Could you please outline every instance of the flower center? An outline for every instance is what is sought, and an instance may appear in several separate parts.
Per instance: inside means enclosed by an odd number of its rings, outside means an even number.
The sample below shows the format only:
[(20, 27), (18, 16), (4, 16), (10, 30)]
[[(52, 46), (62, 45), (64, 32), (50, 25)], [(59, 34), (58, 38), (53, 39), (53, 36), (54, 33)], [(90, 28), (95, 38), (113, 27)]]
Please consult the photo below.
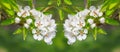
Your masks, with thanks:
[(41, 26), (41, 23), (39, 22), (38, 21), (37, 26)]
[(37, 34), (37, 37), (40, 33), (40, 31), (38, 30), (37, 29), (35, 34)]
[(81, 29), (80, 34), (81, 35), (85, 34), (84, 33)]
[(83, 24), (82, 21), (81, 23), (80, 21), (79, 26), (81, 26), (82, 28)]

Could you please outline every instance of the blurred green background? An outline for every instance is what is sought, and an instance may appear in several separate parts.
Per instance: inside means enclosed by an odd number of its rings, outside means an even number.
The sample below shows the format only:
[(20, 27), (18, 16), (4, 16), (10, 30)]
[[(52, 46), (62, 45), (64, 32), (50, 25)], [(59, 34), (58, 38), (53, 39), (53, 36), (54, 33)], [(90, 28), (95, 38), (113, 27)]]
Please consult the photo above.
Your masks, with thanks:
[[(53, 17), (56, 21), (57, 24), (58, 22), (57, 28), (57, 32), (56, 36), (53, 40), (53, 44), (52, 45), (48, 45), (43, 41), (38, 41), (34, 40), (31, 34), (28, 34), (25, 41), (24, 39), (23, 41), (23, 36), (22, 34), (14, 35), (13, 32), (18, 28), (20, 27), (17, 25), (1, 26), (0, 24), (0, 52), (120, 52), (120, 25), (118, 26), (103, 25), (102, 27), (107, 33), (107, 35), (103, 35), (99, 34), (97, 36), (97, 40), (94, 40), (94, 39), (92, 34), (89, 34), (86, 40), (82, 41), (78, 41), (73, 44), (74, 45), (69, 45), (67, 44), (67, 40), (64, 36), (63, 27), (64, 20), (67, 18), (67, 14), (70, 14), (66, 12), (64, 11), (63, 10), (64, 14), (64, 18), (63, 21), (60, 20), (59, 15), (57, 9), (61, 8), (62, 7), (67, 6), (68, 8), (69, 9), (73, 11), (71, 12), (74, 12), (74, 6), (80, 7), (79, 8), (81, 11), (84, 7), (84, 1), (82, 0), (70, 0), (72, 1), (72, 5), (69, 6), (64, 3), (63, 2), (62, 6), (56, 6), (58, 4), (54, 3), (53, 5), (57, 7), (51, 9), (45, 12), (50, 13), (54, 14), (53, 15)], [(35, 5), (35, 6), (38, 10), (42, 10), (46, 7), (48, 6), (48, 2), (51, 0), (36, 0)], [(20, 5), (24, 6), (29, 5), (31, 5), (30, 0), (13, 0)], [(91, 5), (93, 5), (98, 6), (102, 4), (105, 0), (91, 0)], [(57, 0), (52, 0), (55, 1)], [(73, 8), (71, 8), (72, 6)], [(1, 9), (0, 11), (2, 11)]]
[[(60, 39), (57, 38), (57, 37), (53, 40), (58, 39), (58, 40), (52, 42), (55, 42), (51, 45), (47, 45), (44, 41), (37, 41), (33, 39), (32, 35), (27, 36), (26, 40), (23, 40), (23, 39), (22, 35), (13, 35), (14, 30), (16, 29), (16, 25), (11, 25), (9, 26), (4, 26), (6, 27), (0, 26), (0, 52), (120, 52), (120, 27), (118, 26), (105, 26), (105, 30), (106, 30), (108, 34), (106, 35), (99, 35), (97, 36), (97, 40), (94, 40), (92, 36), (93, 35), (88, 35), (87, 39), (83, 41), (78, 41), (72, 45), (67, 45), (67, 42), (65, 38), (64, 37)], [(57, 34), (57, 36), (62, 35), (63, 37), (63, 34)], [(61, 33), (60, 31), (59, 33)]]

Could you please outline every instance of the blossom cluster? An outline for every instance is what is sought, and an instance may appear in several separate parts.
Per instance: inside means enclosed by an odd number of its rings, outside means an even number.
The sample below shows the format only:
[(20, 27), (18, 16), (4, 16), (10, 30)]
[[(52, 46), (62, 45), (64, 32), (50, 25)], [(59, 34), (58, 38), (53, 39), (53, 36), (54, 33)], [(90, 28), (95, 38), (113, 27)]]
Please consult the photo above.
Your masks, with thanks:
[(51, 15), (46, 15), (41, 12), (36, 10), (37, 9), (30, 9), (30, 7), (28, 6), (23, 7), (25, 8), (19, 7), (19, 11), (20, 10), (17, 14), (18, 17), (15, 18), (15, 23), (21, 23), (21, 22), (25, 24), (23, 26), (28, 29), (29, 28), (30, 29), (29, 27), (32, 27), (29, 25), (33, 24), (34, 29), (33, 27), (31, 30), (33, 35), (33, 37), (35, 40), (39, 40), (39, 41), (43, 39), (47, 44), (51, 45), (52, 43), (52, 39), (55, 37), (56, 33), (56, 26), (55, 21), (56, 20), (52, 19), (52, 15), (50, 14)]
[(95, 6), (91, 6), (89, 9), (85, 9), (82, 11), (81, 11), (74, 15), (68, 15), (68, 19), (65, 20), (64, 27), (65, 36), (68, 40), (68, 42), (67, 42), (69, 45), (72, 44), (77, 40), (81, 41), (86, 39), (87, 38), (88, 30), (90, 30), (86, 27), (88, 23), (89, 25), (89, 26), (92, 30), (95, 26), (96, 27), (97, 22), (95, 21), (96, 19), (101, 23), (103, 24), (105, 22), (105, 18), (101, 16), (103, 16), (103, 13), (100, 11), (101, 7), (96, 8)]

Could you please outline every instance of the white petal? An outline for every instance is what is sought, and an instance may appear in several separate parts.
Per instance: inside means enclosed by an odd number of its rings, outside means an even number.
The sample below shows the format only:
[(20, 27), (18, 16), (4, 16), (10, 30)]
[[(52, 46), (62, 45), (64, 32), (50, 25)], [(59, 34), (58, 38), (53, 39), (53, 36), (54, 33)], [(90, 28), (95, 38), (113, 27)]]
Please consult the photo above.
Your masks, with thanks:
[(95, 23), (93, 24), (91, 24), (91, 28), (93, 29), (96, 25)]
[(38, 38), (38, 36), (34, 34), (33, 37), (36, 41)]
[(103, 17), (99, 19), (100, 23), (104, 23), (105, 22), (105, 18)]
[(44, 41), (48, 44), (51, 45), (52, 43), (52, 39), (48, 38), (49, 37), (44, 37)]
[(24, 10), (30, 10), (30, 6), (26, 6), (25, 5)]
[(87, 37), (87, 35), (85, 33), (83, 36), (82, 34), (82, 38), (84, 41)]
[(26, 13), (26, 16), (30, 16), (30, 12), (28, 10)]
[(72, 31), (72, 32), (74, 35), (78, 35), (79, 34), (79, 30), (78, 32), (79, 28), (74, 28)]
[(98, 14), (99, 16), (100, 17), (104, 14), (101, 12)]
[(80, 42), (82, 40), (82, 36), (80, 35), (78, 35), (77, 38)]
[(36, 33), (36, 29), (33, 29), (32, 32), (34, 35)]
[(15, 23), (20, 23), (21, 19), (17, 17), (15, 19)]
[(86, 33), (87, 35), (88, 31), (87, 29), (86, 29), (84, 29), (84, 33)]
[(43, 39), (43, 36), (39, 35), (38, 34), (38, 39), (36, 40), (40, 40), (39, 41)]
[(27, 25), (28, 24), (31, 24), (32, 22), (32, 18), (31, 20), (30, 18), (26, 20)]
[(96, 10), (96, 7), (94, 6), (90, 6), (90, 8), (89, 8), (91, 11)]
[(43, 36), (47, 34), (48, 32), (49, 31), (45, 28), (41, 28), (40, 31), (41, 29), (41, 33)]
[(66, 42), (70, 45), (71, 45), (75, 42), (72, 42), (69, 40)]
[(76, 40), (75, 36), (72, 35), (74, 34), (67, 33), (69, 34), (65, 34), (65, 36), (68, 40), (69, 42), (74, 43)]
[(91, 24), (93, 24), (94, 20), (93, 22), (93, 19), (89, 18), (91, 19), (88, 19), (88, 23)]
[(24, 26), (24, 27), (28, 29), (29, 27), (29, 25), (25, 23)]
[(17, 14), (20, 18), (22, 14), (21, 13), (21, 12), (18, 12)]

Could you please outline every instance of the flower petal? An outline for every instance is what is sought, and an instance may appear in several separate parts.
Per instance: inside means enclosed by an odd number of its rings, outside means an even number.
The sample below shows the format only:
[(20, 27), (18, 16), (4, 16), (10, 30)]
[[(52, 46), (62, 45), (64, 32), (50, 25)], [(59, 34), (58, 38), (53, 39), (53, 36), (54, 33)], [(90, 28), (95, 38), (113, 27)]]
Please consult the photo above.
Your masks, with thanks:
[(84, 41), (87, 37), (87, 35), (85, 33), (83, 36), (82, 34), (82, 38)]
[(33, 37), (36, 41), (38, 38), (39, 37), (35, 34), (34, 33)]
[(80, 35), (78, 35), (77, 38), (80, 42), (82, 40), (82, 36)]
[(38, 36), (37, 40), (39, 40), (39, 41), (43, 39), (43, 36), (39, 35)]

